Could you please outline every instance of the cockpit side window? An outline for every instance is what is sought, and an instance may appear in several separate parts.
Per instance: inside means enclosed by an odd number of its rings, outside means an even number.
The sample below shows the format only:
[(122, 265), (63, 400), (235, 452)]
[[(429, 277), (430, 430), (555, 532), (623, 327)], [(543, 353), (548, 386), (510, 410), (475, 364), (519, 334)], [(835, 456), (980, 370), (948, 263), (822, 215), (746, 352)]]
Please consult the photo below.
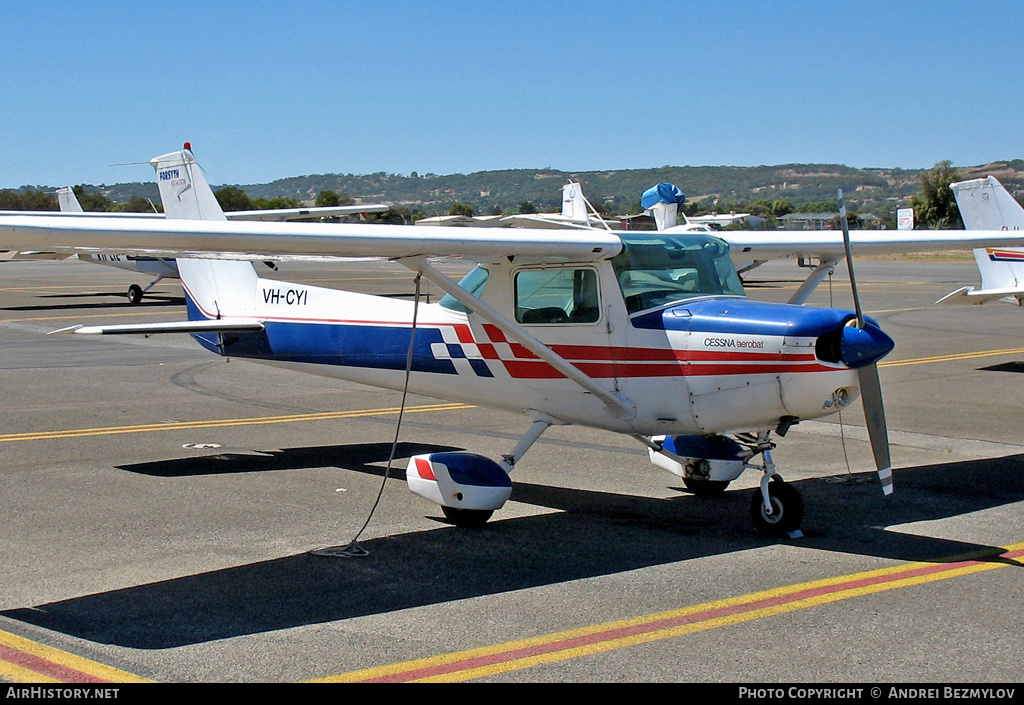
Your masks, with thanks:
[(624, 250), (611, 261), (629, 313), (634, 313), (695, 297), (716, 295), (745, 296), (742, 285), (729, 257), (727, 243), (715, 237), (691, 233), (676, 235), (660, 233), (648, 235), (631, 235), (623, 238)]
[[(479, 298), (482, 293), (490, 272), (481, 266), (477, 266), (461, 279), (458, 285), (466, 290), (475, 297)], [(449, 294), (447, 294), (438, 302), (441, 306), (451, 310), (469, 314), (471, 310)]]
[(555, 324), (596, 323), (600, 317), (600, 312), (596, 271), (592, 269), (543, 269), (519, 271), (515, 277), (516, 321), (526, 324)]

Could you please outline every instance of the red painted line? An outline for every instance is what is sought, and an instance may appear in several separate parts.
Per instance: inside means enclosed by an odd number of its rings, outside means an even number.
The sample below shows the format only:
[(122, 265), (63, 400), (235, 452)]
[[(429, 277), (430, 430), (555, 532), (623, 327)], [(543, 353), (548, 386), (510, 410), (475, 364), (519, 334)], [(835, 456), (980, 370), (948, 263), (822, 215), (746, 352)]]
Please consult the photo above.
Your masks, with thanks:
[(107, 683), (112, 681), (95, 676), (16, 649), (0, 645), (0, 660), (7, 662), (61, 682), (70, 683)]
[(404, 682), (443, 675), (591, 645), (683, 626), (705, 622), (837, 593), (925, 576), (957, 571), (963, 568), (1024, 556), (1024, 548), (994, 556), (988, 560), (976, 559), (920, 566), (897, 572), (878, 575), (810, 588), (740, 604), (711, 608), (705, 611), (607, 630), (484, 655), (463, 660), (370, 678), (358, 682)]
[[(570, 361), (582, 372), (595, 379), (603, 378), (682, 377), (693, 377), (709, 375), (737, 375), (835, 372), (835, 368), (814, 364), (780, 364), (767, 361), (763, 364), (717, 364), (703, 363), (689, 364), (685, 363), (645, 364), (596, 363)], [(556, 379), (565, 376), (544, 361), (509, 360), (501, 359), (511, 377), (523, 379)]]

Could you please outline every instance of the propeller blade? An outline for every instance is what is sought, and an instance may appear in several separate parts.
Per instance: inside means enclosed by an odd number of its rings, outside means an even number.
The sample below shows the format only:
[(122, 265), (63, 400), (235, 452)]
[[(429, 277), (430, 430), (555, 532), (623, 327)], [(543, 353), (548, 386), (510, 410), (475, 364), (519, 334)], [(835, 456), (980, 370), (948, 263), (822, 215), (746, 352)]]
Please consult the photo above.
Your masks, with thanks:
[(864, 328), (865, 323), (860, 301), (853, 264), (852, 249), (849, 233), (847, 213), (842, 189), (837, 190), (840, 219), (843, 235), (844, 246), (850, 279), (854, 303), (857, 319), (857, 328)]
[[(885, 496), (893, 492), (893, 481), (889, 446), (880, 381), (877, 368), (876, 360), (889, 351), (887, 350), (880, 355), (872, 356), (871, 363), (857, 367), (866, 424), (878, 475)], [(865, 330), (866, 324), (862, 310), (854, 272), (852, 249), (849, 233), (847, 214), (842, 189), (837, 189), (837, 195), (846, 256), (850, 277), (858, 329)], [(861, 348), (870, 347), (861, 343), (856, 347)]]
[(871, 364), (857, 369), (861, 390), (866, 424), (879, 478), (884, 495), (890, 495), (894, 489), (888, 437), (880, 381), (876, 364)]

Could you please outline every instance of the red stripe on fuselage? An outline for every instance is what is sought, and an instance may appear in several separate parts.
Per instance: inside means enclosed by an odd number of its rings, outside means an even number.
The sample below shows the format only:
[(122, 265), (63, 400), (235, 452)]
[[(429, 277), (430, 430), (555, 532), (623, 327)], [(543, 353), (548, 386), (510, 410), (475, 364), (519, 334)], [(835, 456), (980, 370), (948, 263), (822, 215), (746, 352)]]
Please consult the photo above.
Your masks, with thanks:
[[(582, 372), (592, 378), (622, 378), (716, 376), (821, 372), (833, 372), (837, 369), (819, 364), (789, 364), (767, 361), (763, 364), (630, 364), (581, 362), (573, 364)], [(501, 360), (502, 363), (512, 378), (533, 379), (556, 379), (564, 376), (549, 364), (540, 360)]]

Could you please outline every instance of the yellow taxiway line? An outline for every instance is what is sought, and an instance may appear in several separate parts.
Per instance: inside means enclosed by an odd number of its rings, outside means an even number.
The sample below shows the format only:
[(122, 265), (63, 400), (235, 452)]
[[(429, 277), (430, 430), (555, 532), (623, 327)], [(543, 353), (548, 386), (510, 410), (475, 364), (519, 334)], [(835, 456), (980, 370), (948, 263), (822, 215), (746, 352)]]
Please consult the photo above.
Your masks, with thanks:
[[(325, 677), (310, 682), (461, 682), (711, 630), (904, 587), (914, 586), (1011, 566), (1021, 567), (1024, 556), (1024, 542), (931, 561), (915, 562), (770, 589), (741, 596), (494, 645)], [(119, 683), (152, 682), (128, 672), (0, 631), (0, 677), (15, 683)]]
[(501, 644), (325, 677), (312, 682), (460, 682), (572, 659), (751, 621), (870, 594), (962, 576), (1009, 566), (1021, 566), (1020, 558), (1024, 558), (1024, 543), (931, 562), (918, 562), (782, 587), (718, 601)]
[[(400, 413), (400, 407), (315, 413), (277, 416), (180, 422), (174, 422), (136, 425), (6, 434), (0, 435), (0, 442), (30, 441), (95, 436), (225, 427), (327, 420), (376, 416), (395, 414)], [(475, 408), (471, 405), (460, 403), (444, 403), (406, 407), (405, 413), (457, 410)]]
[(26, 639), (0, 630), (0, 677), (15, 683), (84, 683), (94, 684), (111, 683), (130, 683), (153, 682), (125, 671)]

